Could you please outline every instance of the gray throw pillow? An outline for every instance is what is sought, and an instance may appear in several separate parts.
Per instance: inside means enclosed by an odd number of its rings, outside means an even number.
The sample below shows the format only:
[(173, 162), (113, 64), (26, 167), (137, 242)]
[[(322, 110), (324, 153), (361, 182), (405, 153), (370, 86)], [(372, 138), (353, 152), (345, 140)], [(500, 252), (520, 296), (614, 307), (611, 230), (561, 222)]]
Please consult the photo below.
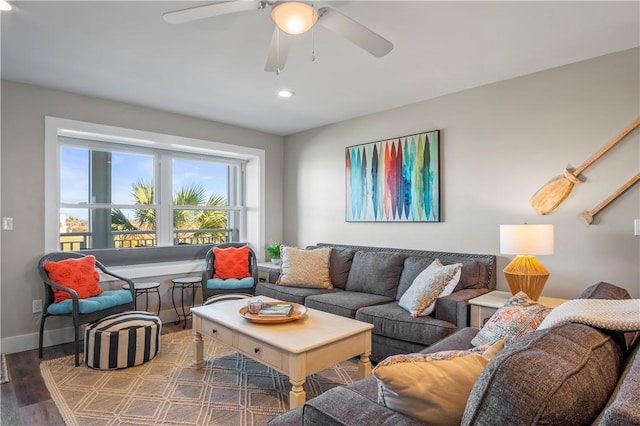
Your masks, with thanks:
[(370, 293), (390, 297), (395, 297), (404, 261), (404, 256), (396, 253), (357, 251), (354, 256), (352, 265), (346, 285), (345, 290), (349, 291)]

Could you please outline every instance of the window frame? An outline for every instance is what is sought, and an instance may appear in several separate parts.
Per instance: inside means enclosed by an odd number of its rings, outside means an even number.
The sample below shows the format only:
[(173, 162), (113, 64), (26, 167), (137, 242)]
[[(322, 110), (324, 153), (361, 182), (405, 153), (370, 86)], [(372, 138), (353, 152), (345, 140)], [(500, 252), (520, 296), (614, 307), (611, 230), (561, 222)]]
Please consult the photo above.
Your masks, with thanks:
[[(199, 155), (229, 159), (229, 163), (241, 163), (244, 187), (240, 194), (245, 200), (240, 210), (242, 226), (240, 233), (240, 241), (248, 242), (255, 250), (264, 246), (264, 229), (265, 219), (264, 202), (265, 174), (264, 170), (265, 150), (211, 141), (85, 122), (54, 117), (45, 116), (45, 252), (59, 251), (59, 210), (61, 206), (60, 197), (60, 176), (59, 171), (60, 155), (58, 136), (117, 144), (125, 147), (130, 146), (134, 152), (139, 147), (154, 150), (171, 152), (171, 158), (188, 158), (197, 159)], [(112, 267), (117, 266), (146, 265), (160, 259), (164, 262), (184, 262), (193, 264), (197, 259), (199, 268), (203, 257), (202, 250), (208, 245), (187, 247), (183, 246), (162, 245), (158, 234), (157, 247), (128, 249), (99, 249), (83, 250), (83, 253), (93, 254), (107, 265)], [(174, 209), (184, 207), (160, 202), (158, 208), (168, 208), (170, 219)], [(172, 173), (164, 166), (161, 171), (156, 171), (158, 178), (162, 179), (162, 173)], [(171, 192), (171, 185), (165, 185), (165, 194), (157, 194), (162, 197)], [(172, 220), (168, 219), (168, 225), (172, 231)], [(157, 229), (167, 224), (157, 224)]]

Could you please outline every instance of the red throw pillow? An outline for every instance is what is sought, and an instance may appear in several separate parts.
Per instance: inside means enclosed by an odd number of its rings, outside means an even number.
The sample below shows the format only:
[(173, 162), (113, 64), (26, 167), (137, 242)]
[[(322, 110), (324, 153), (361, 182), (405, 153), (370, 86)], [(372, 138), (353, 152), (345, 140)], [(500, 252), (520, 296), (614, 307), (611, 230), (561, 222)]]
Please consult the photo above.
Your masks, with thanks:
[[(76, 291), (80, 300), (101, 294), (104, 290), (99, 287), (99, 274), (95, 267), (95, 256), (87, 256), (81, 258), (64, 260), (55, 262), (45, 262), (44, 267), (47, 272), (50, 279), (55, 282)], [(71, 298), (69, 293), (53, 288), (55, 303)]]
[(225, 279), (235, 278), (238, 279), (250, 277), (249, 268), (249, 246), (242, 246), (244, 247), (237, 248), (233, 247), (223, 248), (213, 247), (214, 259), (214, 278)]

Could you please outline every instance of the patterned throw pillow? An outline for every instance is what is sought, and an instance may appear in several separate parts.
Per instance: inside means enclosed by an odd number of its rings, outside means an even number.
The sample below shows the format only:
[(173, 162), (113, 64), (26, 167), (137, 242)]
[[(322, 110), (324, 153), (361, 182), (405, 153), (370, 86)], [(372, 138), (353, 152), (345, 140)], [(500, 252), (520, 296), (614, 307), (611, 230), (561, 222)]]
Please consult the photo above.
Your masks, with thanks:
[(332, 249), (330, 247), (307, 250), (291, 247), (284, 246), (282, 249), (282, 257), (281, 272), (276, 284), (284, 286), (314, 288), (322, 288), (329, 289), (333, 288), (329, 273), (329, 262)]
[[(85, 256), (85, 257), (74, 259), (67, 259), (55, 262), (45, 262), (43, 266), (51, 280), (66, 287), (70, 288), (76, 291), (79, 299), (84, 299), (101, 294), (104, 290), (99, 287), (99, 274), (95, 267), (95, 256)], [(54, 300), (56, 303), (64, 300), (71, 299), (69, 293), (53, 288), (54, 296)]]
[(215, 247), (213, 248), (214, 258), (214, 278), (223, 279), (239, 279), (251, 277), (249, 270), (249, 247), (245, 245), (239, 248), (235, 247), (221, 248)]
[(469, 395), (474, 384), (488, 362), (502, 349), (504, 343), (501, 339), (484, 352), (474, 349), (467, 351), (449, 351), (424, 354), (395, 355), (382, 361), (372, 371), (378, 382), (378, 403), (431, 425), (445, 425), (460, 424)]
[(399, 300), (399, 306), (410, 312), (413, 317), (429, 315), (433, 310), (435, 305), (435, 301), (443, 292), (447, 288), (449, 295), (453, 291), (460, 277), (461, 263), (453, 264), (444, 266), (439, 259), (436, 259), (423, 271), (416, 277), (411, 285)]
[(507, 345), (513, 341), (517, 341), (523, 336), (537, 329), (544, 319), (552, 310), (529, 299), (525, 292), (521, 291), (508, 300), (505, 305), (496, 311), (478, 333), (471, 341), (472, 346), (479, 346), (488, 344), (492, 344), (498, 340), (504, 338)]

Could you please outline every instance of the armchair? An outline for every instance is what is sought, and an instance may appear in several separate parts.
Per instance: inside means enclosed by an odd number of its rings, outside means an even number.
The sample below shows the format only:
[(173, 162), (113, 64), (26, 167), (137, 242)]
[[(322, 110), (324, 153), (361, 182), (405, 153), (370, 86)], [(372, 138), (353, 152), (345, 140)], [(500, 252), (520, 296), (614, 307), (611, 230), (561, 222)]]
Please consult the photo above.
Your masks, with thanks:
[[(43, 358), (43, 337), (45, 321), (49, 316), (71, 317), (74, 328), (74, 339), (75, 367), (79, 366), (79, 329), (81, 325), (93, 322), (110, 315), (129, 310), (134, 310), (135, 288), (131, 280), (109, 271), (103, 264), (96, 260), (95, 267), (103, 273), (123, 281), (129, 285), (129, 290), (106, 290), (96, 296), (80, 298), (77, 291), (52, 280), (45, 266), (46, 262), (57, 262), (69, 259), (82, 259), (87, 257), (83, 254), (74, 252), (53, 252), (42, 257), (39, 262), (38, 267), (45, 288), (45, 296), (39, 331), (39, 358)], [(54, 289), (58, 292), (68, 293), (68, 299), (56, 302)]]
[(245, 243), (224, 243), (213, 246), (206, 254), (202, 272), (202, 280), (203, 302), (212, 296), (223, 294), (228, 294), (243, 293), (253, 295), (258, 278), (257, 258), (253, 250), (248, 247), (248, 270), (244, 278), (238, 279), (233, 278), (227, 279), (215, 278), (216, 272), (215, 266), (216, 264), (216, 249), (242, 248), (248, 245)]

